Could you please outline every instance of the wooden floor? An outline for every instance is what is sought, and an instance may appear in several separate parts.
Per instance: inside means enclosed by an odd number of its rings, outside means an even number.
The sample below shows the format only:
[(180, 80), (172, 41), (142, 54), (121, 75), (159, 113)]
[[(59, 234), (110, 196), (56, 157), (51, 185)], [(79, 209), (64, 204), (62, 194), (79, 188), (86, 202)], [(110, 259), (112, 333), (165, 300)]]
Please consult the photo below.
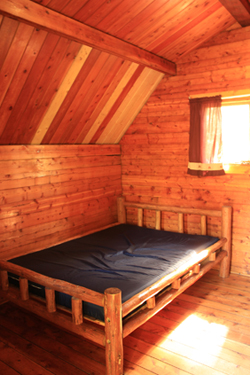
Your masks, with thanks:
[[(125, 352), (125, 375), (147, 375), (154, 374), (167, 375), (178, 374), (217, 375), (221, 374), (236, 375), (250, 374), (250, 278), (232, 275), (228, 279), (222, 280), (217, 275), (217, 271), (212, 270), (156, 316), (124, 340)], [(34, 316), (14, 307), (8, 303), (0, 305), (0, 374), (13, 375), (19, 374), (26, 375), (64, 375), (105, 374), (104, 357), (104, 350), (88, 342), (84, 341), (42, 321)]]

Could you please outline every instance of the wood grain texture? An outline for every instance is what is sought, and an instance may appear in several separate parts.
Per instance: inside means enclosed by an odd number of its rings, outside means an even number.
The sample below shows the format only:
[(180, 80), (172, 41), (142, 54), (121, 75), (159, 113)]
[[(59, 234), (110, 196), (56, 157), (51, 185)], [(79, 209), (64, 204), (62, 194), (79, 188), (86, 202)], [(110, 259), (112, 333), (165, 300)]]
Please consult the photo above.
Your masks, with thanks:
[[(103, 144), (118, 143), (162, 79), (162, 73), (151, 70), (153, 61), (167, 61), (171, 58), (175, 63), (200, 45), (235, 23), (235, 19), (218, 0), (189, 0), (167, 1), (139, 0), (135, 2), (128, 0), (97, 1), (41, 0), (34, 1), (24, 0), (9, 0), (2, 3), (0, 10), (0, 77), (1, 81), (0, 94), (0, 145), (17, 144)], [(170, 74), (175, 74), (174, 64), (169, 63)], [(241, 59), (247, 61), (247, 55)], [(88, 41), (83, 38), (83, 33)]]
[(85, 232), (117, 222), (116, 203), (116, 197), (121, 194), (121, 173), (120, 150), (119, 146), (73, 146), (64, 146), (1, 146), (0, 151), (0, 171), (2, 178), (0, 184), (0, 199), (1, 203), (0, 220), (0, 231), (1, 235), (0, 248), (0, 257), (4, 258), (40, 249), (81, 235)]
[[(144, 289), (122, 304), (122, 298), (121, 291), (115, 287), (109, 288), (104, 291), (104, 295), (63, 281), (50, 278), (6, 261), (0, 260), (0, 269), (9, 271), (19, 276), (20, 292), (16, 288), (10, 287), (5, 295), (4, 290), (8, 286), (6, 282), (6, 273), (0, 272), (3, 285), (2, 295), (19, 306), (29, 310), (52, 323), (64, 328), (68, 331), (75, 333), (100, 345), (105, 346), (106, 370), (106, 375), (123, 375), (123, 339), (136, 329), (142, 325), (201, 277), (224, 258), (230, 259), (231, 235), (231, 221), (223, 206), (223, 211), (211, 212), (215, 216), (222, 216), (222, 226), (221, 233), (228, 235), (228, 256), (226, 251), (218, 251), (227, 242), (227, 238), (222, 238), (214, 244), (200, 252), (188, 262), (182, 265), (177, 269)], [(55, 311), (53, 291), (46, 293), (46, 305), (29, 299), (28, 286), (28, 279), (53, 290), (62, 291), (76, 298), (72, 300), (72, 322), (67, 314)], [(105, 327), (105, 337), (103, 330), (99, 326), (93, 327), (93, 321), (89, 328), (83, 320), (81, 299), (104, 307)], [(153, 206), (138, 205), (138, 225), (143, 226), (143, 210), (153, 210)], [(193, 267), (207, 258), (209, 262), (203, 263), (198, 274), (193, 274)], [(164, 210), (171, 212), (180, 211), (175, 207), (166, 207), (158, 206), (155, 211)], [(138, 307), (149, 298), (149, 308), (138, 311)], [(122, 210), (120, 206), (124, 203), (124, 199), (119, 198), (119, 220)], [(134, 204), (125, 203), (125, 207), (134, 207)], [(152, 298), (157, 294), (157, 300), (152, 304)], [(199, 213), (191, 208), (190, 213)], [(205, 210), (200, 210), (201, 215), (205, 214)], [(122, 317), (126, 317), (123, 325)], [(173, 290), (169, 287), (173, 283)], [(21, 300), (17, 297), (21, 294)], [(176, 281), (181, 278), (177, 285)], [(228, 276), (223, 273), (223, 277)], [(210, 258), (212, 253), (214, 257)]]
[[(124, 339), (124, 375), (130, 375), (177, 374), (208, 375), (234, 374), (238, 375), (247, 374), (250, 364), (249, 285), (249, 278), (237, 275), (232, 275), (224, 280), (218, 277), (218, 271), (212, 270), (194, 285), (179, 296), (171, 303), (141, 327)], [(70, 374), (83, 375), (87, 372), (101, 375), (105, 374), (105, 356), (104, 349), (78, 337), (70, 334), (28, 313), (9, 304), (0, 305), (0, 368), (2, 373), (10, 375), (28, 375), (32, 369), (34, 373), (64, 375)]]
[(55, 33), (55, 34), (73, 41), (81, 43), (105, 52), (112, 54), (121, 58), (135, 62), (159, 71), (166, 74), (176, 74), (176, 67), (174, 63), (150, 52), (120, 39), (112, 37), (112, 36), (94, 28), (65, 16), (52, 10), (48, 10), (44, 7), (28, 0), (15, 0), (14, 5), (12, 0), (6, 0), (4, 3), (0, 4), (0, 12), (5, 15), (38, 28)]
[[(211, 45), (208, 43), (183, 58), (178, 65), (179, 75), (176, 77), (164, 78), (158, 87), (126, 133), (121, 142), (122, 156), (122, 171), (123, 193), (129, 202), (135, 202), (172, 205), (191, 206), (195, 208), (214, 208), (224, 204), (233, 206), (232, 272), (250, 275), (249, 250), (249, 215), (250, 211), (249, 200), (249, 173), (241, 174), (227, 174), (219, 178), (195, 178), (187, 175), (187, 167), (189, 143), (189, 96), (197, 94), (203, 96), (221, 93), (235, 95), (249, 89), (249, 75), (250, 63), (247, 59), (250, 43), (248, 27), (243, 29), (234, 29), (211, 40)], [(184, 219), (184, 230), (190, 226), (195, 233), (201, 225), (195, 218), (189, 216)], [(216, 220), (209, 220), (206, 225), (208, 234), (217, 234), (218, 228)], [(148, 213), (144, 220), (153, 227), (155, 222), (154, 217)], [(170, 217), (169, 228), (178, 228), (176, 217)], [(132, 222), (136, 221), (135, 213), (131, 211), (128, 216)], [(163, 228), (168, 228), (167, 220), (163, 216), (162, 221)]]
[[(5, 76), (0, 91), (2, 102), (0, 113), (1, 122), (0, 129), (0, 144), (7, 144), (65, 144), (96, 143), (109, 121), (119, 116), (119, 121), (125, 123), (118, 135), (110, 133), (103, 143), (117, 143), (121, 137), (162, 77), (160, 73), (149, 70), (145, 70), (144, 74), (136, 76), (132, 84), (127, 86), (130, 75), (137, 65), (123, 60), (68, 40), (40, 30), (36, 30), (24, 24), (20, 24), (13, 22), (9, 27), (14, 27), (16, 34), (5, 57), (1, 72)], [(138, 100), (133, 102), (132, 115), (125, 101), (127, 95), (138, 95)], [(21, 29), (29, 31), (31, 35), (27, 35), (22, 31), (22, 44), (18, 38), (18, 24)], [(18, 55), (15, 48), (15, 40), (19, 40), (21, 51)], [(117, 113), (120, 105), (123, 105), (124, 110)], [(4, 22), (0, 32), (5, 32)]]

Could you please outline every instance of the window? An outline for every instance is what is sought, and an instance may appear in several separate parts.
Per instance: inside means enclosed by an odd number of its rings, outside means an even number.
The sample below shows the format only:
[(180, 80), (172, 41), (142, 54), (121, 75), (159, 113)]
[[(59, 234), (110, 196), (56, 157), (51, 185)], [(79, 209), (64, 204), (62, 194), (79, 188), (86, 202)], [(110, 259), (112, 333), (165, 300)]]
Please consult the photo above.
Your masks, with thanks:
[(190, 126), (189, 149), (189, 160), (187, 173), (191, 175), (200, 177), (211, 176), (217, 176), (224, 175), (225, 173), (222, 162), (222, 126), (221, 103), (221, 96), (216, 96), (212, 97), (208, 97), (192, 99), (192, 98), (189, 99), (190, 107)]
[(223, 156), (223, 164), (245, 164), (250, 165), (250, 97), (249, 96), (245, 97), (227, 98), (222, 98), (222, 105), (221, 109), (222, 113), (222, 134)]
[(221, 175), (226, 173), (235, 174), (246, 174), (250, 175), (250, 97), (249, 90), (245, 90), (244, 94), (239, 93), (238, 96), (230, 97), (223, 96), (199, 97), (189, 98), (190, 108), (190, 129), (189, 152), (189, 160), (187, 173), (198, 177)]

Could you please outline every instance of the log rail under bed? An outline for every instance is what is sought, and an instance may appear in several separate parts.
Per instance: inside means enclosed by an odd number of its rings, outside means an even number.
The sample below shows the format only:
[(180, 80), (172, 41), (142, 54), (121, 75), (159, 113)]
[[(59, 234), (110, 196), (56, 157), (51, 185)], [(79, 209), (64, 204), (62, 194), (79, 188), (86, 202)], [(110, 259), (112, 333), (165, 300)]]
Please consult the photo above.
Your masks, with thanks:
[[(126, 208), (134, 208), (138, 210), (138, 226), (142, 226), (143, 220), (143, 210), (155, 210), (155, 229), (161, 229), (161, 212), (174, 212), (178, 214), (178, 231), (182, 234), (184, 226), (184, 214), (201, 215), (201, 234), (206, 235), (206, 216), (215, 216), (221, 218), (221, 237), (219, 241), (196, 255), (195, 261), (182, 267), (159, 280), (122, 304), (121, 291), (117, 288), (109, 288), (103, 293), (99, 293), (86, 288), (48, 277), (3, 260), (0, 261), (1, 293), (2, 297), (32, 312), (56, 325), (105, 347), (106, 359), (106, 375), (123, 375), (123, 338), (129, 335), (134, 330), (144, 323), (200, 278), (213, 267), (220, 263), (220, 277), (228, 277), (230, 271), (231, 251), (231, 228), (232, 208), (224, 205), (221, 210), (216, 211), (212, 210), (192, 209), (158, 205), (127, 203), (124, 198), (118, 197), (118, 223), (126, 223)], [(104, 308), (104, 323), (90, 318), (83, 315), (82, 301), (89, 302)], [(71, 296), (72, 308), (69, 314), (67, 309), (56, 306), (55, 299), (55, 291), (66, 293)], [(45, 302), (37, 297), (31, 296), (29, 292), (28, 280), (45, 286)], [(8, 272), (11, 272), (19, 276), (19, 288), (9, 285)]]

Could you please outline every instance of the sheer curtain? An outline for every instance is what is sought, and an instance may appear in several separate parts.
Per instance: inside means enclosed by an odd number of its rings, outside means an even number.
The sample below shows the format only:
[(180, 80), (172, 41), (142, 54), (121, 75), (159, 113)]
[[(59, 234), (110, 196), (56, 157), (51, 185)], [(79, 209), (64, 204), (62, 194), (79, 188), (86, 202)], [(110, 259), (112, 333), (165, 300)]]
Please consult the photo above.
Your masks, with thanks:
[(188, 173), (195, 176), (216, 176), (225, 174), (222, 162), (222, 127), (221, 104), (221, 96), (214, 97), (211, 97), (195, 99), (190, 99), (190, 131), (189, 156)]

